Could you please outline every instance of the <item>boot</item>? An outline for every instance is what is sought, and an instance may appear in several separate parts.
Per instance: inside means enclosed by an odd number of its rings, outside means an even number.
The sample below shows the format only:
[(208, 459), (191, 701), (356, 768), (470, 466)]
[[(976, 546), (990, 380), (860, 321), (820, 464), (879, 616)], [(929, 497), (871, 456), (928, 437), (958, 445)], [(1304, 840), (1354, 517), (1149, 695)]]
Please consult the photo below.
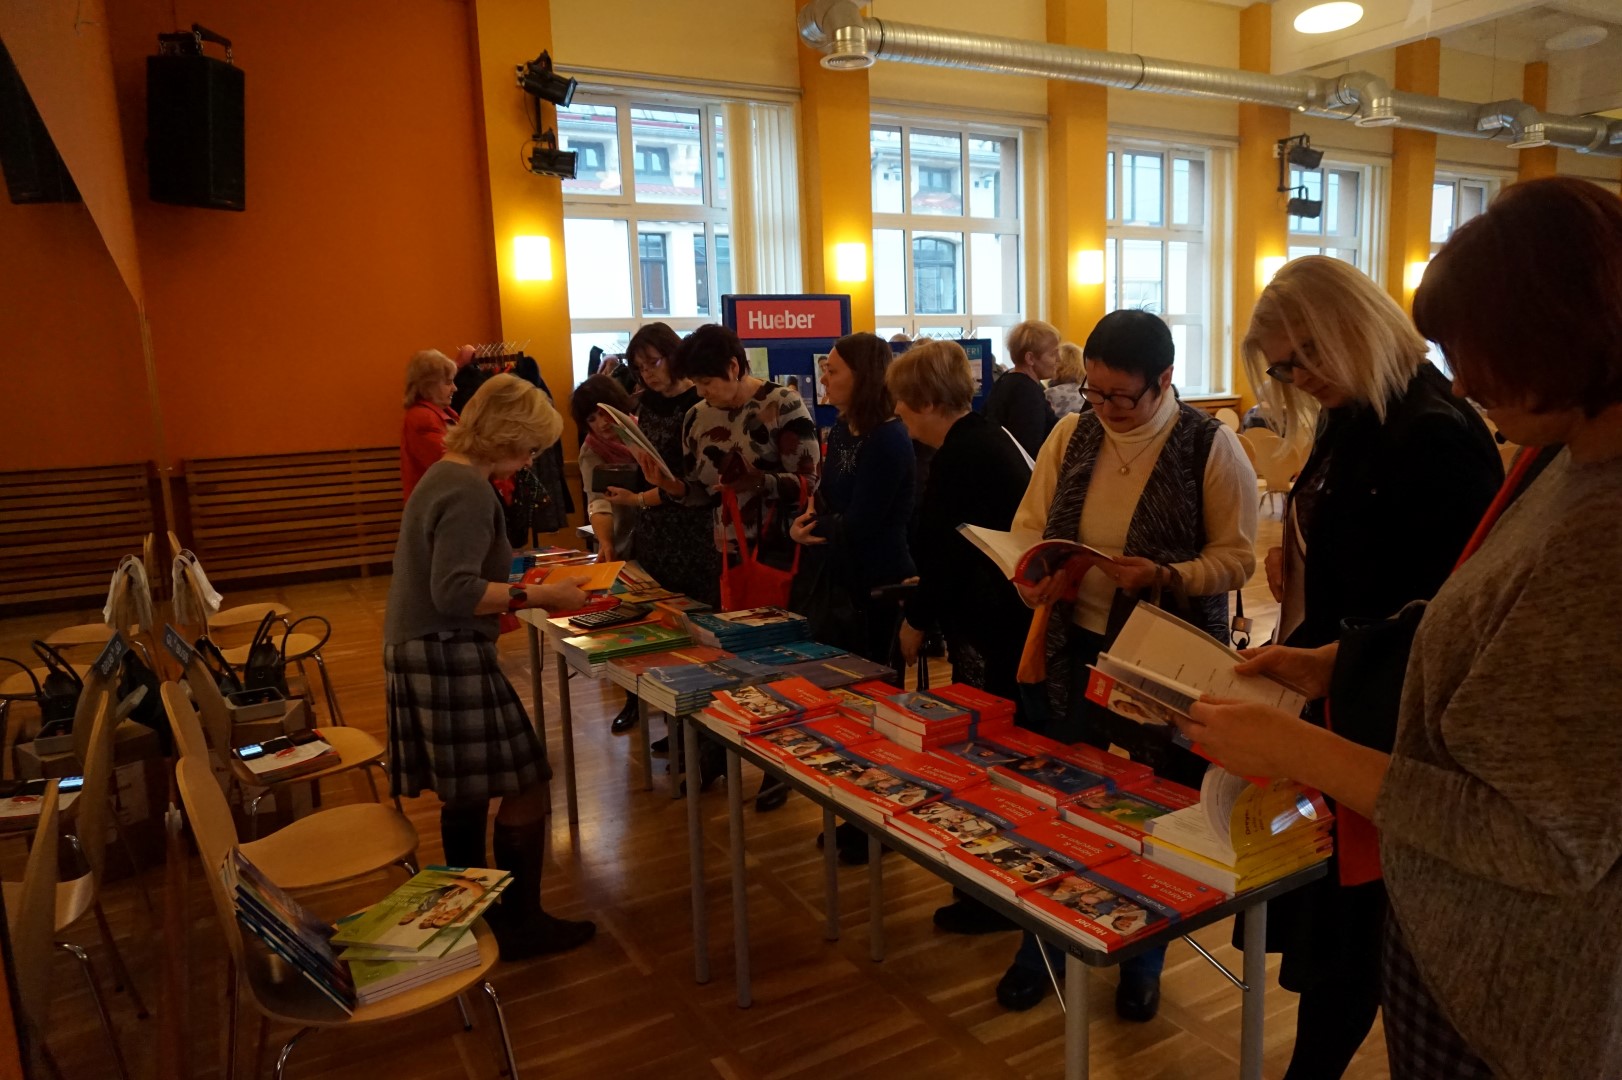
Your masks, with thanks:
[(440, 824), (445, 865), (457, 867), (485, 868), (490, 866), (486, 852), (486, 829), (489, 804), (487, 799), (473, 802), (441, 804)]
[(639, 721), (639, 702), (637, 695), (628, 695), (624, 706), (614, 718), (610, 726), (611, 733), (616, 735), (626, 733), (634, 729)]
[(563, 920), (546, 914), (541, 908), (541, 884), (547, 828), (544, 820), (521, 826), (495, 825), (493, 849), (497, 868), (509, 871), (513, 878), (495, 905), (488, 911), (487, 920), (498, 941), (502, 960), (509, 962), (574, 949), (594, 937), (596, 928), (594, 922)]

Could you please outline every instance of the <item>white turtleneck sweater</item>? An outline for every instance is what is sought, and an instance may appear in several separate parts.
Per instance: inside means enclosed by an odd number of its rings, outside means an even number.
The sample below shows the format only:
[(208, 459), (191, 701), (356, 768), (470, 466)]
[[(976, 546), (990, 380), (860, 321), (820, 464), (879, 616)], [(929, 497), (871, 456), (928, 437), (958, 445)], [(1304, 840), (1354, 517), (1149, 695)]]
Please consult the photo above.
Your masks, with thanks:
[[(1225, 427), (1216, 433), (1207, 462), (1202, 500), (1207, 543), (1195, 559), (1174, 564), (1190, 596), (1209, 595), (1240, 589), (1254, 570), (1258, 504), (1256, 476), (1235, 435)], [(1081, 514), (1078, 541), (1112, 555), (1123, 553), (1130, 524), (1148, 479), (1177, 418), (1179, 403), (1174, 393), (1166, 393), (1152, 419), (1127, 433), (1115, 433), (1107, 425)], [(1082, 414), (1074, 414), (1061, 419), (1042, 446), (1026, 493), (1013, 520), (1013, 531), (1044, 531), (1066, 451)], [(1074, 611), (1074, 623), (1093, 632), (1103, 634), (1115, 588), (1114, 582), (1096, 569), (1083, 577)], [(1123, 463), (1129, 467), (1125, 476), (1118, 472)]]

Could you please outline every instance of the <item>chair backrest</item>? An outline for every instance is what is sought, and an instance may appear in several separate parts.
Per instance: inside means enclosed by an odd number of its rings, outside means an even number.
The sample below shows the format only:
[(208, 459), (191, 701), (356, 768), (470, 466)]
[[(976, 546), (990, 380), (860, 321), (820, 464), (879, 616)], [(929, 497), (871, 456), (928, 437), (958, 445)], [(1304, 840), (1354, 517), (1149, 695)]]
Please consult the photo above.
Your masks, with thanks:
[(104, 695), (102, 705), (96, 717), (84, 765), (84, 782), (79, 795), (75, 831), (84, 860), (99, 888), (105, 866), (105, 848), (113, 811), (114, 755), (117, 729), (128, 714), (128, 701), (113, 708), (111, 695)]
[(1304, 463), (1305, 450), (1274, 435), (1271, 440), (1261, 440), (1257, 446), (1257, 459), (1256, 466), (1258, 474), (1267, 484), (1269, 490), (1286, 490)]
[(195, 654), (183, 673), (197, 711), (201, 716), (201, 725), (208, 745), (223, 756), (230, 750), (232, 722), (226, 702), (213, 675)]
[(161, 693), (175, 739), (177, 748), (182, 759), (195, 757), (208, 766), (208, 744), (197, 711), (179, 682), (166, 682), (162, 685)]
[(182, 757), (176, 767), (176, 781), (192, 835), (197, 845), (210, 893), (215, 902), (218, 919), (232, 957), (241, 967), (242, 941), (236, 918), (234, 900), (226, 893), (219, 871), (238, 841), (230, 808), (206, 758), (194, 755)]
[(1217, 410), (1214, 414), (1215, 418), (1230, 430), (1238, 433), (1240, 425), (1240, 418), (1232, 408), (1224, 407)]
[(113, 688), (111, 678), (102, 676), (92, 668), (83, 675), (84, 683), (75, 712), (72, 729), (72, 750), (81, 771), (87, 767), (98, 715)]
[(50, 1004), (50, 963), (54, 947), (58, 844), (58, 783), (53, 780), (47, 784), (32, 848), (27, 859), (20, 896), (15, 908), (8, 912), (10, 940), (19, 998), (24, 1017), (32, 1023), (36, 1034), (43, 1031)]
[(1255, 445), (1246, 432), (1239, 432), (1237, 436), (1242, 449), (1247, 457), (1253, 469), (1256, 467), (1257, 459), (1257, 450)]

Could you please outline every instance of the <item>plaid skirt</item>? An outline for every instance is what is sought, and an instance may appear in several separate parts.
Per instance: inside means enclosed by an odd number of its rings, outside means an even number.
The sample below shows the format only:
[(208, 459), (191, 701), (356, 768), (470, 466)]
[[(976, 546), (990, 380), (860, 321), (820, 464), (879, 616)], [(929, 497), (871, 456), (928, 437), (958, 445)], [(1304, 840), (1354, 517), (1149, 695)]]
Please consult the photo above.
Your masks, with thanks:
[(1493, 1072), (1466, 1043), (1431, 994), (1404, 939), (1395, 916), (1387, 919), (1383, 953), (1383, 1016), (1390, 1072), (1393, 1080), (1491, 1080)]
[(551, 777), (546, 753), (517, 694), (498, 665), (495, 643), (472, 631), (460, 631), (447, 640), (432, 636), (384, 647), (392, 793), (408, 797), (432, 789), (444, 802), (467, 802), (516, 795)]

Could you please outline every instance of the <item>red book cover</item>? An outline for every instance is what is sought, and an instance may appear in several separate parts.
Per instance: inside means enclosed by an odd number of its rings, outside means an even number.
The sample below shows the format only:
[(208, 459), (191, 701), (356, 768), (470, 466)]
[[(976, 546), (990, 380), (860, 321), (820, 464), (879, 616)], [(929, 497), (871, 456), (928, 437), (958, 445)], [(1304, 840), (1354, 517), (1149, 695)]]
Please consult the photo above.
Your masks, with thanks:
[(768, 682), (763, 688), (770, 694), (779, 698), (791, 708), (796, 708), (808, 717), (817, 716), (833, 712), (840, 700), (831, 694), (799, 676)]
[(609, 666), (613, 669), (631, 673), (638, 676), (650, 669), (658, 667), (707, 663), (732, 657), (731, 653), (706, 646), (689, 646), (679, 649), (635, 655), (611, 661)]
[(1180, 918), (1190, 916), (1222, 902), (1225, 898), (1221, 891), (1138, 856), (1128, 856), (1087, 873), (1092, 879), (1170, 918)]
[(1199, 791), (1156, 777), (1127, 785), (1116, 792), (1096, 792), (1084, 794), (1064, 807), (1061, 815), (1067, 821), (1125, 845), (1134, 853), (1142, 854), (1147, 821), (1169, 812), (1195, 805), (1199, 800)]
[(1060, 756), (1072, 763), (1105, 777), (1116, 787), (1124, 786), (1152, 779), (1154, 774), (1150, 768), (1127, 758), (1086, 744), (1075, 744), (1066, 748)]
[(1033, 913), (1052, 925), (1079, 937), (1082, 943), (1105, 952), (1113, 951), (1136, 937), (1167, 925), (1167, 917), (1135, 903), (1082, 873), (1060, 879), (1023, 893), (1018, 898), (1020, 903)]
[(999, 894), (1010, 898), (1065, 876), (1069, 870), (1045, 852), (1023, 843), (1013, 833), (981, 837), (953, 847), (946, 848), (944, 853), (947, 860), (976, 875), (981, 882)]
[(1130, 853), (1121, 845), (1057, 818), (1032, 822), (1016, 831), (1017, 838), (1036, 848), (1047, 851), (1051, 857), (1072, 870), (1092, 869), (1112, 862)]
[(829, 789), (840, 779), (849, 780), (860, 776), (868, 766), (851, 756), (848, 752), (824, 747), (818, 752), (802, 756), (786, 758), (782, 763), (801, 778)]
[(806, 722), (798, 726), (829, 747), (836, 749), (855, 746), (874, 741), (879, 738), (865, 718), (844, 713), (835, 714)]
[(958, 792), (982, 783), (987, 779), (984, 772), (962, 761), (914, 751), (885, 740), (876, 740), (854, 748), (854, 753), (876, 765), (952, 792)]
[(844, 754), (855, 767), (854, 773), (843, 766), (824, 769), (831, 778), (831, 790), (839, 804), (849, 812), (882, 824), (890, 816), (933, 801), (946, 793), (942, 788), (867, 761), (855, 751)]
[(965, 736), (976, 719), (976, 714), (927, 692), (901, 692), (878, 702), (878, 715), (903, 728), (922, 734), (934, 729), (953, 730), (959, 738)]
[(794, 764), (799, 760), (829, 751), (831, 746), (827, 742), (816, 737), (797, 725), (791, 725), (764, 733), (747, 735), (744, 744), (753, 750), (787, 764)]
[(910, 835), (935, 848), (944, 848), (998, 832), (1021, 829), (1035, 822), (1052, 820), (1053, 810), (1016, 792), (987, 783), (981, 783), (959, 793), (894, 816), (887, 822), (892, 828)]
[(1050, 806), (1060, 806), (1086, 793), (1109, 790), (1110, 783), (1105, 777), (1071, 762), (1059, 754), (1042, 754), (1038, 753), (1006, 764), (991, 765), (986, 773), (993, 782), (1012, 788)]
[(995, 719), (1003, 718), (1011, 720), (1015, 712), (1015, 703), (1007, 699), (1000, 698), (973, 687), (953, 683), (931, 691), (933, 695), (978, 713), (981, 732)]

